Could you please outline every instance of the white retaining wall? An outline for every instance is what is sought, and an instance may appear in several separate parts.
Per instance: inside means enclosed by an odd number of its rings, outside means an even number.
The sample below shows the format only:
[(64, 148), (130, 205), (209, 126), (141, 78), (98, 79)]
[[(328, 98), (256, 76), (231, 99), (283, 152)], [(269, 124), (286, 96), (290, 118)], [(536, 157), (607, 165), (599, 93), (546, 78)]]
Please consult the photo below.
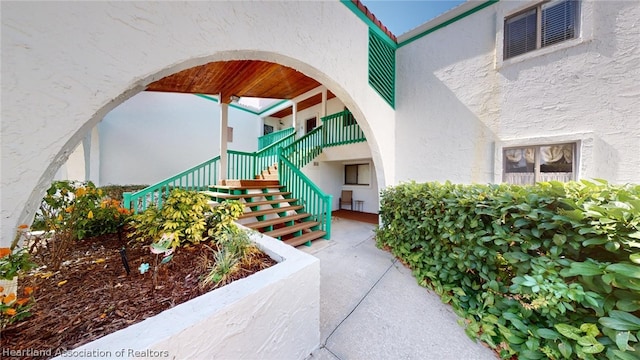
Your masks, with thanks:
[(319, 317), (320, 311), (320, 268), (318, 259), (270, 237), (255, 233), (251, 238), (263, 251), (276, 260), (278, 264), (167, 310), (143, 321), (89, 343), (67, 353), (59, 354), (59, 359), (97, 357), (104, 359), (266, 359), (304, 359), (320, 345)]

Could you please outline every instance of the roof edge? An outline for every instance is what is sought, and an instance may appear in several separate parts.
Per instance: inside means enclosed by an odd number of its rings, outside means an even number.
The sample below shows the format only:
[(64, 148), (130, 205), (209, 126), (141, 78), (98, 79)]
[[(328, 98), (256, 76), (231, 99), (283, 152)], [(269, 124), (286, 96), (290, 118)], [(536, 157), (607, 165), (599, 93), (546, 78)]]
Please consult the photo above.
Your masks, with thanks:
[(410, 43), (426, 35), (449, 25), (489, 6), (500, 1), (498, 0), (488, 0), (484, 1), (480, 0), (468, 0), (468, 1), (413, 29), (403, 34), (397, 38), (398, 47), (401, 47)]
[(341, 0), (339, 1), (348, 8), (375, 32), (386, 42), (394, 48), (397, 48), (397, 37), (385, 26), (375, 16), (360, 0)]

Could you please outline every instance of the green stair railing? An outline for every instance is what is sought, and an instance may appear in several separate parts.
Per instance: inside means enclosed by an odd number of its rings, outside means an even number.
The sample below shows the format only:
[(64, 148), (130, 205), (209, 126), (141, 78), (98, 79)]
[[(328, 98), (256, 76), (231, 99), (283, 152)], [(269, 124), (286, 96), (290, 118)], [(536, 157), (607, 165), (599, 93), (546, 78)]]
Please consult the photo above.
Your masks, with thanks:
[(327, 116), (322, 119), (323, 143), (323, 147), (328, 147), (349, 144), (366, 141), (366, 138), (362, 130), (351, 113), (347, 109), (345, 111)]
[[(332, 196), (324, 193), (299, 170), (323, 152), (323, 148), (366, 141), (364, 134), (349, 111), (345, 111), (322, 118), (322, 124), (296, 141), (294, 127), (261, 137), (259, 143), (260, 151), (252, 153), (228, 150), (227, 179), (251, 179), (275, 163), (279, 164), (278, 170), (280, 182), (298, 198), (315, 220), (321, 223), (320, 228), (328, 234), (324, 237), (330, 239)], [(136, 212), (143, 211), (152, 204), (161, 208), (164, 200), (172, 189), (179, 188), (201, 191), (218, 182), (218, 168), (220, 156), (214, 158), (174, 176), (137, 192), (124, 194), (124, 206)]]
[[(220, 156), (214, 158), (174, 176), (150, 186), (137, 192), (123, 194), (124, 206), (136, 212), (143, 211), (152, 204), (160, 208), (164, 200), (172, 189), (177, 188), (200, 191), (207, 190), (209, 186), (217, 184), (219, 176), (218, 167)], [(263, 170), (278, 162), (278, 149), (283, 146), (289, 146), (295, 139), (295, 134), (292, 132), (259, 151), (252, 153), (228, 150), (227, 173), (227, 179), (252, 179)]]
[(208, 189), (209, 185), (216, 184), (218, 177), (218, 164), (221, 156), (217, 156), (212, 159), (206, 161), (176, 175), (134, 193), (127, 192), (123, 194), (123, 207), (130, 209), (135, 213), (143, 211), (153, 204), (159, 208), (172, 189), (178, 188), (190, 190), (200, 191)]
[(323, 145), (323, 140), (322, 125), (317, 127), (310, 132), (306, 134), (289, 145), (282, 148), (282, 155), (296, 167), (301, 168), (310, 162), (316, 157), (322, 153)]
[(311, 220), (320, 222), (319, 229), (326, 232), (325, 239), (330, 239), (331, 233), (332, 195), (326, 194), (305, 175), (292, 163), (281, 154), (279, 156), (279, 166), (278, 168), (280, 183), (286, 186), (287, 190), (291, 192), (296, 198), (300, 199), (300, 203), (305, 206), (305, 211), (311, 214)]
[(364, 133), (349, 111), (345, 111), (330, 115), (322, 118), (322, 124), (287, 146), (283, 146), (282, 155), (296, 167), (301, 168), (310, 162), (316, 157), (322, 153), (323, 148), (328, 147), (343, 145), (367, 141)]
[(267, 168), (278, 162), (278, 154), (277, 149), (288, 146), (294, 142), (295, 138), (295, 134), (291, 133), (285, 137), (281, 138), (276, 142), (259, 151), (252, 153), (228, 150), (228, 158), (227, 177), (230, 179), (251, 179)]
[(291, 127), (286, 129), (267, 134), (258, 138), (258, 148), (259, 150), (263, 149), (272, 144), (277, 142), (286, 137), (294, 133), (295, 128)]

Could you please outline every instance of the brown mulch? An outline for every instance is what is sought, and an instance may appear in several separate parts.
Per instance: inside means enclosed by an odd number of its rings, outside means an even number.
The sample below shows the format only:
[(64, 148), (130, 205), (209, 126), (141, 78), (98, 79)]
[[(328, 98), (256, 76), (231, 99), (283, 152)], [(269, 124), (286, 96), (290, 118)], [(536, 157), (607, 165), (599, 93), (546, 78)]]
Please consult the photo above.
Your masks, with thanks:
[[(47, 269), (39, 269), (40, 276), (30, 275), (19, 279), (19, 294), (25, 286), (35, 287), (36, 303), (32, 309), (33, 316), (23, 321), (9, 325), (0, 334), (2, 351), (33, 350), (45, 351), (52, 348), (52, 355), (66, 350), (70, 350), (150, 317), (209, 291), (215, 287), (203, 288), (199, 285), (199, 280), (206, 271), (206, 263), (212, 264), (213, 252), (201, 244), (178, 249), (170, 262), (158, 266), (156, 286), (153, 281), (153, 272), (156, 255), (152, 254), (146, 246), (128, 244), (115, 234), (78, 241), (58, 272), (53, 272), (47, 279)], [(261, 252), (256, 254), (231, 281), (243, 278), (275, 264), (274, 260)], [(127, 275), (119, 250), (125, 245), (130, 271)], [(137, 269), (142, 263), (148, 263), (151, 267), (144, 275)], [(48, 357), (31, 357), (41, 359)]]

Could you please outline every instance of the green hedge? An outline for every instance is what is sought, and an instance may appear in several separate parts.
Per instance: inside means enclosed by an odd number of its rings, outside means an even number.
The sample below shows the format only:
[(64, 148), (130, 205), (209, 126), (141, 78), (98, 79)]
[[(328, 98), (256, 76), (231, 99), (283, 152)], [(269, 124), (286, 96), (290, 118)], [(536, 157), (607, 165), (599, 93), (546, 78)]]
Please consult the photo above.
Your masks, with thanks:
[(378, 246), (387, 248), (411, 267), (420, 284), (436, 291), (463, 318), (468, 336), (480, 339), (496, 350), (502, 358), (538, 359), (542, 358), (635, 359), (640, 357), (640, 246), (640, 185), (615, 186), (602, 182), (594, 183), (583, 181), (564, 184), (557, 182), (541, 183), (535, 186), (491, 185), (464, 185), (429, 183), (423, 184), (409, 183), (385, 189), (381, 194), (381, 215), (383, 226), (377, 230)]

